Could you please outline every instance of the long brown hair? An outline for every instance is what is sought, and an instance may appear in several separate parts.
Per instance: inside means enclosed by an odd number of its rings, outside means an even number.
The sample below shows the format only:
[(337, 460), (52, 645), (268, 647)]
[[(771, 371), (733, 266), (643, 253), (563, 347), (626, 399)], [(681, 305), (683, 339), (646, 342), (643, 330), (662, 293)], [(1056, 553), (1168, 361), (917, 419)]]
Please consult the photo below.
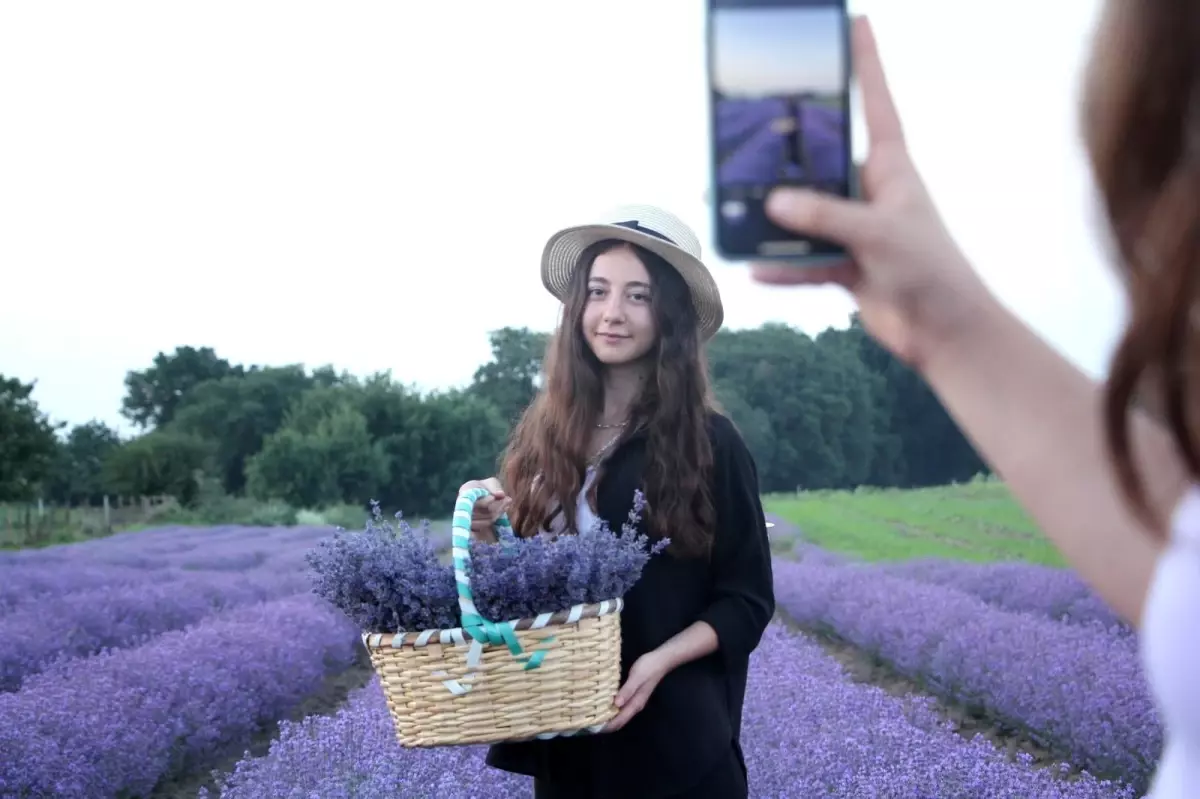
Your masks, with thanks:
[[(643, 487), (647, 505), (643, 518), (651, 536), (671, 538), (670, 551), (681, 556), (705, 556), (710, 550), (716, 522), (710, 489), (713, 456), (707, 427), (708, 411), (714, 407), (695, 311), (686, 282), (664, 259), (642, 247), (632, 246), (652, 279), (651, 308), (659, 336), (648, 356), (653, 370), (634, 406), (628, 430), (645, 429), (647, 437)], [(568, 529), (576, 529), (576, 498), (586, 472), (588, 442), (603, 408), (603, 367), (583, 337), (582, 327), (590, 268), (597, 256), (626, 243), (614, 240), (601, 242), (586, 249), (572, 278), (558, 329), (548, 345), (543, 386), (517, 425), (503, 459), (502, 481), (513, 500), (509, 516), (518, 535), (531, 536), (545, 529), (556, 514), (563, 513)], [(599, 474), (588, 499), (594, 508)]]
[(1200, 477), (1200, 451), (1194, 431), (1195, 378), (1189, 365), (1198, 355), (1195, 314), (1200, 293), (1200, 63), (1200, 5), (1174, 0), (1110, 1), (1095, 52), (1086, 115), (1089, 152), (1128, 291), (1130, 320), (1113, 358), (1104, 398), (1104, 423), (1110, 451), (1120, 485), (1139, 517), (1161, 536), (1163, 521), (1151, 510), (1131, 446), (1131, 411), (1144, 390), (1154, 400), (1193, 478)]

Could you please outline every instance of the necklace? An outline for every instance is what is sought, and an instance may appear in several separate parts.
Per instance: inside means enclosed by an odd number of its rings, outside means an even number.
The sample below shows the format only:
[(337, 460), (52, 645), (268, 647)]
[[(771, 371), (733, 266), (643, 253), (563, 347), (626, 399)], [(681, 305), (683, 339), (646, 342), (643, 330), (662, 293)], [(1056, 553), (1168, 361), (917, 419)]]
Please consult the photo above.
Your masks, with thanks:
[(618, 429), (626, 427), (628, 423), (628, 419), (617, 423), (610, 424), (600, 423), (596, 423), (595, 427), (598, 429)]
[(615, 433), (591, 458), (588, 465), (593, 467), (597, 465), (603, 457), (621, 437), (621, 433)]

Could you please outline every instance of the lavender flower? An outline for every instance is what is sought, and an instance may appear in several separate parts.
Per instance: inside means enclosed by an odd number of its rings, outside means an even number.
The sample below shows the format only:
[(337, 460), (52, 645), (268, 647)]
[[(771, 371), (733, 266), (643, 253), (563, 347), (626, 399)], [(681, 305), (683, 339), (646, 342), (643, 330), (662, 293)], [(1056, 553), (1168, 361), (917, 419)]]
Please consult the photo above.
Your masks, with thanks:
[(1071, 624), (1097, 625), (1116, 635), (1133, 636), (1133, 629), (1112, 611), (1075, 572), (1071, 570), (1021, 562), (1001, 563), (972, 563), (933, 558), (922, 558), (877, 567), (889, 574), (928, 584), (952, 588), (977, 597), (988, 604), (1003, 610), (1032, 613)]
[(471, 544), (470, 578), (476, 606), (485, 617), (494, 620), (507, 620), (532, 617), (544, 612), (554, 612), (582, 603), (595, 603), (624, 596), (637, 580), (650, 557), (662, 551), (670, 542), (664, 538), (651, 545), (647, 536), (637, 532), (645, 506), (645, 497), (639, 490), (635, 495), (632, 508), (619, 536), (601, 519), (590, 529), (573, 534), (540, 534), (508, 545), (477, 542)]
[(405, 630), (439, 629), (457, 626), (457, 592), (452, 568), (439, 562), (439, 554), (431, 540), (426, 522), (420, 535), (397, 513), (398, 532), (382, 515), (378, 503), (372, 501), (372, 514), (364, 531), (351, 533), (340, 530), (331, 538), (322, 541), (307, 557), (313, 572), (314, 592), (341, 610), (362, 630), (389, 633)]
[(173, 571), (174, 578), (170, 582), (124, 583), (49, 597), (36, 605), (20, 608), (0, 617), (0, 691), (17, 690), (25, 678), (42, 670), (59, 658), (88, 656), (106, 649), (134, 646), (164, 632), (182, 629), (224, 610), (303, 592), (307, 584), (302, 572), (267, 568), (236, 574), (205, 574)]
[(246, 743), (263, 724), (278, 718), (319, 687), (327, 671), (343, 669), (352, 659), (358, 634), (342, 615), (311, 597), (302, 595), (216, 615), (186, 630), (163, 634), (139, 647), (64, 662), (26, 680), (20, 691), (0, 696), (0, 796), (88, 798), (107, 796), (146, 796), (165, 777), (189, 770)]
[(1132, 640), (1092, 625), (1072, 625), (1029, 614), (1002, 611), (960, 591), (889, 576), (872, 567), (775, 562), (775, 591), (781, 609), (804, 627), (827, 632), (892, 665), (898, 671), (923, 683), (932, 691), (1022, 731), (1039, 743), (1069, 754), (1072, 762), (1095, 773), (1124, 776), (1134, 787), (1145, 788), (1162, 747), (1162, 728)]
[[(669, 538), (650, 543), (647, 536), (638, 532), (646, 498), (638, 491), (628, 518), (617, 535), (601, 520), (591, 529), (574, 534), (541, 534), (522, 539), (507, 533), (496, 543), (471, 541), (469, 573), (475, 604), (485, 618), (500, 621), (532, 617), (544, 612), (555, 612), (582, 603), (596, 603), (621, 597), (635, 584), (649, 558), (667, 547)], [(419, 536), (401, 519), (398, 534), (374, 506), (374, 517), (363, 532), (338, 532), (309, 555), (316, 593), (335, 605), (364, 630), (375, 632), (410, 631), (454, 627), (459, 624), (459, 606), (452, 564), (442, 563), (427, 531)]]
[[(1084, 775), (1064, 780), (1066, 767), (1035, 768), (1026, 755), (1013, 760), (981, 736), (968, 741), (939, 717), (927, 699), (894, 696), (876, 687), (852, 682), (840, 665), (809, 639), (772, 624), (751, 660), (741, 740), (749, 769), (750, 796), (771, 799), (794, 797), (874, 797), (885, 799), (1036, 797), (1040, 799), (1133, 799), (1130, 788)], [(489, 769), (483, 761), (484, 746), (408, 750), (400, 748), (377, 680), (355, 693), (338, 714), (285, 725), (267, 756), (243, 760), (213, 794), (201, 793), (202, 799), (237, 799), (322, 797), (368, 799), (400, 796), (427, 799), (497, 799), (529, 795), (529, 778)]]

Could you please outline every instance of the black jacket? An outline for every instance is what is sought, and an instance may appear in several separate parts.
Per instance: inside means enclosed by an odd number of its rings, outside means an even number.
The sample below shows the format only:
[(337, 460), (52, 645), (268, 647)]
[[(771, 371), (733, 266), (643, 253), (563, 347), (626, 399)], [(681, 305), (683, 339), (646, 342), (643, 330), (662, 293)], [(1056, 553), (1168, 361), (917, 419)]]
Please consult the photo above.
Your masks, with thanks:
[[(634, 661), (701, 619), (715, 629), (720, 645), (715, 653), (677, 668), (662, 679), (642, 711), (616, 733), (495, 745), (489, 749), (487, 764), (504, 770), (531, 775), (560, 786), (581, 785), (580, 795), (622, 798), (671, 796), (692, 788), (705, 777), (705, 765), (726, 762), (731, 748), (741, 761), (739, 738), (748, 662), (775, 610), (771, 557), (754, 461), (736, 428), (726, 417), (713, 413), (708, 426), (714, 457), (712, 493), (718, 521), (712, 558), (678, 558), (664, 552), (651, 558), (638, 582), (626, 596), (622, 619), (622, 682)], [(646, 436), (636, 433), (611, 454), (597, 493), (597, 512), (617, 532), (630, 511), (635, 489), (642, 488)]]

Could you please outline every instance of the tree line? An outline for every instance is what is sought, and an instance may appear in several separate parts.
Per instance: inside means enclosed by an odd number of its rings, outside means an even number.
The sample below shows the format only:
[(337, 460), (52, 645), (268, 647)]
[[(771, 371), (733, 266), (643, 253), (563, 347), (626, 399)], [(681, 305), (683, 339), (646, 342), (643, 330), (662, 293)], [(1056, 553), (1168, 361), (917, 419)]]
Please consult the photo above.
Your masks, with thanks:
[[(301, 509), (363, 504), (372, 499), (410, 514), (444, 516), (463, 480), (492, 474), (511, 425), (537, 392), (548, 333), (505, 327), (490, 334), (492, 355), (465, 388), (422, 392), (394, 379), (389, 372), (360, 377), (332, 369), (234, 364), (207, 347), (184, 347), (157, 355), (148, 367), (127, 373), (121, 414), (140, 430), (128, 439), (97, 420), (68, 429), (41, 412), (33, 396), (35, 384), (0, 375), (0, 501), (40, 499), (66, 504), (95, 503), (104, 494), (172, 496), (185, 505), (194, 502), (205, 484), (229, 495), (280, 501)], [(916, 487), (968, 479), (987, 469), (921, 378), (873, 342), (854, 316), (846, 329), (828, 329), (814, 338), (783, 324), (720, 332), (707, 347), (715, 394), (722, 408), (739, 427), (757, 461), (763, 492), (859, 486)]]

